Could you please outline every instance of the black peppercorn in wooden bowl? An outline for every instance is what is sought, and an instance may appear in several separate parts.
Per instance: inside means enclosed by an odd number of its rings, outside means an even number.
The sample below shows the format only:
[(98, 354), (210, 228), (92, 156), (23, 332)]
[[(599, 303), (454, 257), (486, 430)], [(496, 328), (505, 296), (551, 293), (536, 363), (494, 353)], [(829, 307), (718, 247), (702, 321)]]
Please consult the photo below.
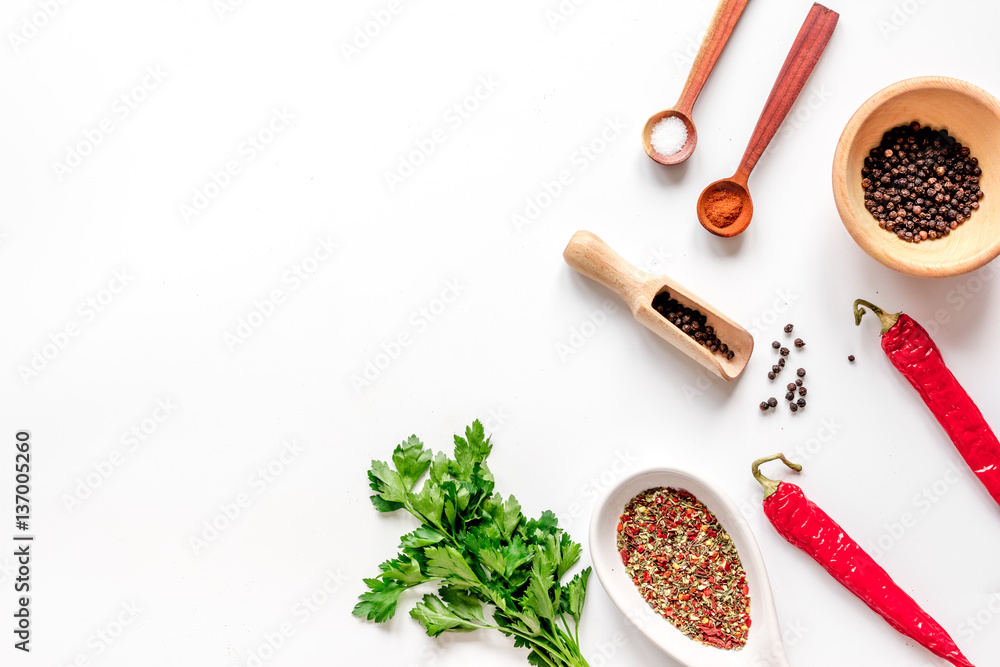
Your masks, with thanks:
[[(989, 93), (969, 83), (947, 77), (922, 77), (903, 80), (882, 90), (866, 101), (850, 119), (839, 141), (833, 163), (833, 187), (836, 204), (845, 227), (857, 244), (879, 262), (900, 272), (919, 277), (950, 277), (980, 268), (1000, 254), (1000, 102)], [(900, 129), (883, 141), (885, 133)]]

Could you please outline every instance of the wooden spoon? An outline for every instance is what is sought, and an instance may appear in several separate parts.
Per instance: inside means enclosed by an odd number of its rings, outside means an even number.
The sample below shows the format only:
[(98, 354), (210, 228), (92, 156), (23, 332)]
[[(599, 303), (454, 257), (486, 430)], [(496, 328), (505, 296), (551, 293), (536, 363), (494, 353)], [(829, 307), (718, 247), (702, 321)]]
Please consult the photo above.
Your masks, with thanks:
[[(679, 99), (673, 108), (662, 111), (650, 117), (642, 130), (642, 142), (647, 155), (658, 163), (666, 165), (677, 164), (686, 160), (693, 152), (698, 139), (696, 129), (690, 117), (695, 103), (709, 75), (714, 67), (738, 20), (749, 0), (721, 0), (712, 18)], [(663, 119), (671, 116), (677, 117), (684, 122), (687, 130), (687, 140), (678, 152), (668, 156), (659, 153), (652, 147), (651, 138), (653, 127)]]
[[(699, 197), (697, 210), (699, 221), (709, 231), (719, 236), (730, 237), (743, 232), (752, 220), (753, 205), (747, 186), (749, 175), (797, 98), (827, 45), (838, 21), (839, 14), (815, 2), (804, 22), (776, 80), (755, 128), (739, 167), (731, 178), (717, 181), (709, 185)], [(708, 214), (709, 205), (738, 209), (738, 216), (728, 221)]]
[[(565, 261), (579, 273), (600, 283), (617, 293), (629, 306), (636, 319), (652, 331), (725, 380), (731, 381), (737, 378), (745, 368), (753, 349), (753, 338), (743, 327), (666, 276), (655, 276), (637, 268), (627, 262), (594, 233), (579, 230), (572, 238), (563, 253)], [(714, 353), (687, 335), (652, 308), (652, 300), (662, 292), (666, 292), (684, 306), (698, 310), (707, 316), (707, 325), (713, 327), (716, 334), (736, 354), (731, 361), (725, 355)]]

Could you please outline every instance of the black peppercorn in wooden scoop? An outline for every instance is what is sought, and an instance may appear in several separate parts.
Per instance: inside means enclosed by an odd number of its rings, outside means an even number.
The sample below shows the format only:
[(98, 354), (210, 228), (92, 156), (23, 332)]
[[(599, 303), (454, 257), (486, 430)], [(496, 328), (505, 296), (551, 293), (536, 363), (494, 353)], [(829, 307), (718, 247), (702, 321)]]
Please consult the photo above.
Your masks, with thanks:
[[(753, 339), (750, 333), (730, 318), (666, 276), (654, 276), (631, 265), (595, 234), (587, 231), (578, 231), (572, 238), (563, 253), (565, 261), (579, 273), (600, 283), (617, 293), (629, 306), (637, 320), (652, 331), (725, 380), (734, 381), (744, 370), (753, 350)], [(670, 321), (653, 307), (653, 300), (665, 291), (683, 307), (700, 311), (720, 342), (725, 343), (733, 354), (731, 359), (721, 352), (714, 352)]]

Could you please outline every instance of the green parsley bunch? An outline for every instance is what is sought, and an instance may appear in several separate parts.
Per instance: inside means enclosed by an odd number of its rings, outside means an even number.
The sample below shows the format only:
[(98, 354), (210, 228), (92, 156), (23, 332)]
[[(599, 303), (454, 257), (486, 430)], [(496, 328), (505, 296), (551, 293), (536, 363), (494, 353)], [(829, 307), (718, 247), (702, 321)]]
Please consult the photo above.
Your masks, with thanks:
[[(579, 560), (582, 547), (558, 527), (555, 515), (547, 510), (537, 519), (526, 519), (517, 500), (494, 494), (494, 479), (485, 461), (492, 447), (479, 420), (465, 430), (465, 438), (455, 435), (454, 460), (441, 453), (433, 455), (415, 435), (395, 448), (391, 464), (374, 460), (368, 474), (374, 494), (370, 500), (381, 513), (405, 509), (423, 524), (401, 538), (400, 553), (379, 565), (380, 573), (374, 578), (364, 580), (369, 590), (361, 595), (353, 614), (380, 623), (394, 616), (401, 593), (413, 587), (432, 582), (440, 585), (437, 595), (427, 594), (409, 613), (424, 626), (429, 636), (491, 628), (513, 638), (516, 647), (529, 647), (528, 662), (538, 667), (587, 667), (579, 648), (579, 627), (590, 571), (588, 567), (563, 584), (561, 579)], [(418, 492), (414, 490), (420, 478), (430, 473)]]

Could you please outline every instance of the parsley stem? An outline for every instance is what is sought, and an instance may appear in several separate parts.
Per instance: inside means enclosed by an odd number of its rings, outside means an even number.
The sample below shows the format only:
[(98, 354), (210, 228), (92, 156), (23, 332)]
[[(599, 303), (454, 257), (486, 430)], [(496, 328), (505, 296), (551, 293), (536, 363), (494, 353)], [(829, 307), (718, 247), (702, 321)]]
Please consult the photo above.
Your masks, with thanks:
[[(541, 638), (528, 635), (511, 628), (506, 628), (506, 630), (521, 637), (535, 648), (536, 653), (548, 664), (558, 667), (557, 663), (548, 659), (545, 654), (561, 663), (569, 667), (586, 667), (587, 663), (583, 659), (578, 650), (566, 650), (564, 642), (555, 637), (549, 636), (544, 637), (549, 642), (544, 642)], [(558, 646), (561, 642), (564, 646)], [(545, 651), (544, 655), (539, 651)]]
[[(496, 625), (495, 629), (515, 635), (522, 638), (536, 649), (544, 650), (549, 656), (555, 658), (561, 663), (568, 666), (586, 666), (587, 664), (580, 653), (578, 647), (572, 645), (571, 640), (567, 642), (568, 638), (558, 628), (554, 627), (555, 635), (544, 631), (538, 635), (534, 635), (523, 632), (513, 627), (500, 627)], [(545, 661), (550, 664), (557, 666), (549, 660)], [(514, 614), (520, 616), (515, 610)]]
[(573, 640), (573, 635), (571, 630), (564, 614), (561, 617), (562, 624), (566, 631), (566, 638), (571, 645), (572, 645), (574, 649), (579, 650), (579, 648)]
[(536, 647), (534, 650), (536, 654), (542, 660), (553, 667), (557, 667), (555, 663), (548, 659), (545, 654), (538, 650)]
[(579, 623), (576, 624), (576, 632), (572, 631), (569, 626), (565, 615), (561, 615), (561, 619), (566, 631), (564, 635), (565, 641), (573, 650), (576, 654), (582, 656), (579, 645), (578, 638), (578, 634)]

